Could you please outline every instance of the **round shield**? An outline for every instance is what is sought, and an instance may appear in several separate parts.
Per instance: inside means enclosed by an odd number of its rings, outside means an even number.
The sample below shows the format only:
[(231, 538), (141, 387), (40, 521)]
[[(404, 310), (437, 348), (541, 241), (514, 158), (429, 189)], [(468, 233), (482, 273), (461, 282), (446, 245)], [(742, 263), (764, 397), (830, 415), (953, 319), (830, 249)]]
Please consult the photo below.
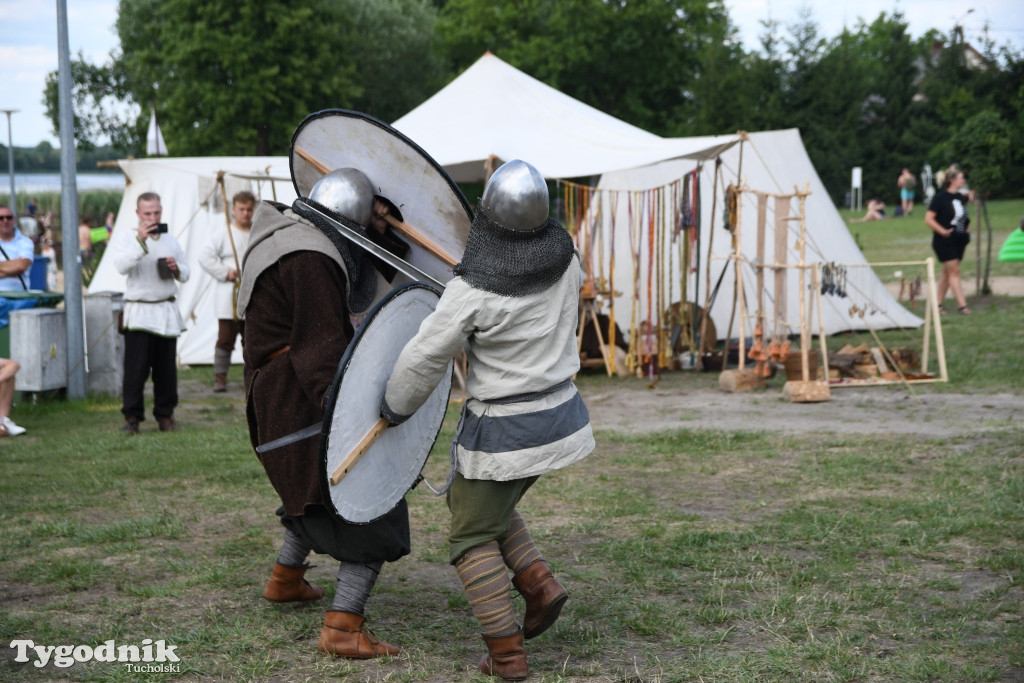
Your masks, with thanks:
[(321, 479), (336, 514), (349, 523), (370, 523), (392, 510), (417, 480), (440, 430), (446, 410), (451, 387), (451, 362), (444, 379), (415, 414), (401, 424), (374, 434), (380, 421), (379, 410), (387, 382), (403, 348), (417, 332), (422, 321), (435, 309), (440, 296), (437, 290), (421, 283), (412, 283), (393, 290), (368, 313), (342, 359), (327, 398), (321, 445)]
[(467, 242), (473, 214), (465, 197), (444, 169), (421, 148), (393, 127), (366, 114), (342, 109), (330, 109), (311, 114), (299, 125), (293, 136), (290, 153), (290, 169), (296, 192), (306, 198), (314, 184), (327, 173), (339, 168), (354, 167), (366, 174), (377, 189), (377, 193), (391, 201), (402, 213), (402, 222), (391, 225), (411, 247), (405, 260), (443, 284), (453, 278), (452, 267), (461, 260)]

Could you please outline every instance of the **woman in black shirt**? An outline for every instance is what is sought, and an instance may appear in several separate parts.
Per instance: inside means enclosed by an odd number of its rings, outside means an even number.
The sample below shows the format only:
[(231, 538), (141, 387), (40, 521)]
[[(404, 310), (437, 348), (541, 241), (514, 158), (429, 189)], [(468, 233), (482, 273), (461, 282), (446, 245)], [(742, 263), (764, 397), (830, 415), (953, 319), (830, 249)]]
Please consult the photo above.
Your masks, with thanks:
[(966, 304), (960, 274), (960, 264), (970, 239), (969, 228), (970, 221), (966, 208), (968, 198), (959, 192), (966, 184), (964, 173), (955, 166), (950, 166), (941, 181), (942, 189), (932, 200), (925, 215), (925, 223), (933, 230), (932, 247), (943, 267), (938, 286), (939, 312), (946, 313), (942, 303), (946, 297), (947, 291), (951, 291), (957, 303), (959, 313), (968, 314), (972, 311)]

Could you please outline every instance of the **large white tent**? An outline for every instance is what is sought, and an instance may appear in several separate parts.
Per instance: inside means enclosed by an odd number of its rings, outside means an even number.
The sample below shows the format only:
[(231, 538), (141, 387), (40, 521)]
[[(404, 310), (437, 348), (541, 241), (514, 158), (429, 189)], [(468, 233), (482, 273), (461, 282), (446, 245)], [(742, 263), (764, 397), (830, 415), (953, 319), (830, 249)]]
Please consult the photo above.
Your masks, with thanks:
[[(134, 230), (138, 224), (135, 208), (137, 197), (144, 192), (157, 192), (161, 197), (164, 221), (184, 249), (191, 272), (189, 281), (181, 285), (178, 300), (187, 329), (179, 339), (177, 348), (180, 364), (212, 364), (217, 331), (213, 292), (214, 279), (199, 265), (199, 254), (213, 231), (226, 230), (224, 196), (229, 204), (237, 191), (250, 190), (260, 199), (274, 200), (289, 204), (295, 199), (287, 157), (203, 157), (199, 158), (156, 158), (119, 161), (120, 166), (126, 177), (126, 187), (114, 227), (115, 231)], [(125, 277), (116, 271), (111, 260), (102, 259), (89, 286), (89, 292), (125, 292)], [(233, 353), (233, 363), (242, 363), (240, 343)]]
[[(888, 292), (870, 269), (819, 178), (796, 130), (767, 131), (746, 135), (730, 135), (665, 139), (628, 124), (567, 96), (488, 53), (433, 96), (393, 125), (419, 144), (459, 182), (482, 182), (497, 165), (514, 158), (526, 159), (551, 180), (601, 176), (596, 195), (606, 201), (617, 193), (615, 207), (609, 205), (589, 217), (602, 223), (598, 234), (608, 241), (615, 227), (628, 224), (628, 194), (666, 186), (701, 164), (701, 249), (698, 257), (699, 271), (691, 273), (687, 296), (703, 307), (708, 267), (717, 282), (732, 247), (728, 233), (711, 240), (707, 231), (711, 221), (714, 159), (721, 158), (723, 178), (761, 192), (784, 194), (809, 186), (810, 194), (806, 201), (807, 262), (832, 262), (849, 265), (862, 309), (870, 300), (865, 317), (849, 316), (850, 301), (826, 300), (825, 332), (830, 334), (849, 329), (915, 327), (924, 321), (904, 309)], [(615, 299), (620, 321), (630, 318), (633, 273), (628, 230), (619, 228), (616, 234), (615, 290), (624, 292)], [(711, 309), (719, 338), (729, 333), (735, 275), (725, 276)], [(744, 193), (742, 251), (745, 258), (753, 259), (756, 196)], [(797, 272), (790, 271), (784, 318), (789, 331), (799, 330)], [(798, 261), (793, 246), (798, 222), (791, 221), (789, 264)], [(745, 271), (748, 304), (752, 306), (753, 275), (748, 266)], [(668, 278), (674, 285), (669, 301), (678, 301), (682, 287), (677, 276)], [(610, 243), (602, 251), (605, 263), (594, 264), (594, 270), (609, 269)], [(765, 316), (770, 321), (776, 314), (768, 301)], [(719, 186), (717, 211), (721, 211), (724, 187)], [(644, 302), (640, 302), (640, 317), (648, 315)]]
[(645, 165), (672, 158), (707, 158), (723, 147), (735, 144), (739, 138), (723, 139), (709, 143), (707, 139), (682, 138), (665, 139), (619, 120), (564, 94), (516, 69), (488, 52), (454, 80), (418, 107), (395, 122), (393, 126), (418, 144), (442, 166), (457, 183), (482, 182), (497, 165), (516, 158), (528, 161), (548, 179), (586, 177)]

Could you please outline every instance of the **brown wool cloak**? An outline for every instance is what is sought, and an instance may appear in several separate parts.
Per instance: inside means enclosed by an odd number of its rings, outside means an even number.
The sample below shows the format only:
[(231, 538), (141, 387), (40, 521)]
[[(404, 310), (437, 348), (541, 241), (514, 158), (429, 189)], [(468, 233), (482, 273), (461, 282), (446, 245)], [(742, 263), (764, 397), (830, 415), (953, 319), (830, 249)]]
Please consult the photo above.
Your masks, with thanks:
[[(245, 380), (250, 437), (253, 448), (323, 420), (323, 401), (354, 332), (346, 303), (347, 278), (339, 256), (313, 246), (322, 238), (331, 251), (337, 251), (321, 233), (279, 206), (261, 205), (243, 267), (244, 279), (252, 278), (245, 287)], [(347, 561), (394, 560), (409, 552), (407, 508), (403, 500), (390, 514), (368, 525), (353, 525), (325, 514), (328, 502), (320, 479), (320, 438), (311, 438), (272, 451), (259, 456), (270, 481), (281, 498), (286, 516), (297, 518), (307, 517), (330, 520), (332, 543), (314, 543), (314, 549)], [(286, 345), (289, 351), (267, 360)], [(267, 256), (274, 250), (285, 251), (274, 256)], [(282, 240), (286, 234), (297, 239)]]

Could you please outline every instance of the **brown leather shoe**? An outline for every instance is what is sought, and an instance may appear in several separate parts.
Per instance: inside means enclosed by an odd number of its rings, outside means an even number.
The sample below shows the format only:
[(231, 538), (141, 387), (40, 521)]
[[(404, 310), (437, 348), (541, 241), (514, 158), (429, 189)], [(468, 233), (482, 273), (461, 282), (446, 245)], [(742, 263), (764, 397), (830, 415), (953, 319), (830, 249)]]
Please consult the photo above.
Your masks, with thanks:
[(526, 601), (526, 609), (523, 626), (524, 638), (530, 639), (539, 635), (552, 626), (558, 618), (569, 595), (553, 576), (549, 567), (543, 559), (530, 565), (513, 578), (512, 583)]
[(397, 655), (401, 652), (400, 648), (378, 640), (363, 626), (365, 618), (357, 614), (338, 611), (326, 611), (325, 622), (318, 643), (318, 650), (331, 655), (356, 659), (366, 659)]
[(486, 675), (497, 676), (504, 680), (519, 681), (528, 678), (528, 664), (523, 644), (524, 638), (522, 627), (519, 632), (511, 636), (501, 637), (493, 637), (484, 635), (483, 639), (488, 649), (488, 653), (483, 656), (479, 663), (478, 668), (480, 672)]
[(277, 603), (300, 602), (308, 602), (317, 600), (323, 597), (325, 592), (322, 587), (313, 585), (304, 579), (304, 573), (309, 569), (309, 565), (298, 567), (288, 567), (276, 562), (271, 577), (264, 589), (263, 597), (269, 601)]
[(124, 425), (121, 430), (123, 434), (133, 435), (139, 433), (139, 420), (134, 417), (127, 417)]
[(172, 417), (167, 417), (165, 418), (158, 418), (158, 425), (161, 432), (177, 431), (179, 427)]
[(212, 391), (216, 393), (223, 393), (227, 391), (227, 373), (215, 373), (215, 379)]

